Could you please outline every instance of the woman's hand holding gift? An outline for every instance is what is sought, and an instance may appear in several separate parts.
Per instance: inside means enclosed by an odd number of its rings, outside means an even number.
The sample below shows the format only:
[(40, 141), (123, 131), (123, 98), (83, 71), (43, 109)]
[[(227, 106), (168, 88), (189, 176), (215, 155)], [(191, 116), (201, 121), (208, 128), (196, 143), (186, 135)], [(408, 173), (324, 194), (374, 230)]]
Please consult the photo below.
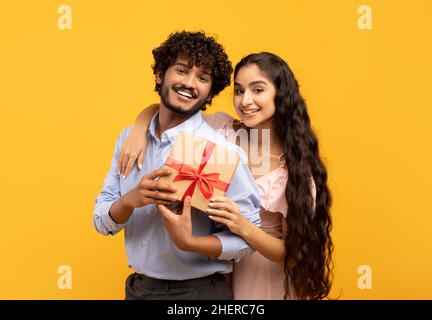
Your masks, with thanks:
[(217, 198), (210, 199), (209, 208), (206, 212), (209, 214), (209, 218), (217, 222), (225, 224), (229, 229), (232, 232), (241, 236), (245, 239), (249, 235), (255, 226), (254, 224), (244, 217), (239, 208), (237, 204), (228, 198), (224, 197), (215, 197)]

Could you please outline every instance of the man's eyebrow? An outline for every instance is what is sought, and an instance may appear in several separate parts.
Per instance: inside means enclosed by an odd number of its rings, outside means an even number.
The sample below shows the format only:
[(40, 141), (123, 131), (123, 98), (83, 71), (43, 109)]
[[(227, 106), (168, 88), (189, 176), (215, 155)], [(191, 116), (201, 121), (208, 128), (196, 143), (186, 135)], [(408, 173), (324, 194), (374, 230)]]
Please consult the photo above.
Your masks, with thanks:
[[(182, 66), (186, 68), (191, 68), (191, 66), (185, 63), (181, 62), (177, 62), (173, 65), (175, 66), (176, 65)], [(201, 74), (210, 76), (211, 78), (211, 70), (203, 70), (202, 69)]]
[(173, 65), (175, 65), (184, 66), (182, 67), (190, 68), (188, 64), (181, 62), (177, 62)]
[(204, 69), (201, 73), (202, 75), (212, 77), (211, 71), (205, 70)]

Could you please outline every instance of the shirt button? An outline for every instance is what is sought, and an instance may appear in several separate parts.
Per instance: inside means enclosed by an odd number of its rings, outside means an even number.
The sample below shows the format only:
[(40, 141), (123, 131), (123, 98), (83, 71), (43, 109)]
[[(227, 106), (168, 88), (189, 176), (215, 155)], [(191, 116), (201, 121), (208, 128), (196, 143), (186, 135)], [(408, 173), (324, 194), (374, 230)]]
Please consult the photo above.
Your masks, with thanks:
[(146, 241), (144, 241), (146, 240), (142, 241), (142, 245), (146, 245)]

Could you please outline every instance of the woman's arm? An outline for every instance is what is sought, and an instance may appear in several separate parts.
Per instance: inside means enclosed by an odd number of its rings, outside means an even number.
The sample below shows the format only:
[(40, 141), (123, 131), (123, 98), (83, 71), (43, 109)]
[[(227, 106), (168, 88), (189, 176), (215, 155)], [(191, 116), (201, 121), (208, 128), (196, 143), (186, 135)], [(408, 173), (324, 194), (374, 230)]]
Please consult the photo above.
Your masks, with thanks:
[(270, 235), (261, 229), (252, 224), (251, 228), (249, 233), (242, 236), (248, 243), (265, 257), (270, 260), (277, 263), (284, 263), (285, 253), (285, 245), (284, 240)]
[(144, 109), (137, 117), (134, 125), (121, 148), (118, 160), (118, 168), (120, 176), (123, 178), (127, 177), (132, 169), (135, 162), (137, 160), (138, 169), (141, 169), (147, 145), (147, 136), (146, 134), (152, 118), (159, 109), (159, 104), (153, 104)]
[(271, 236), (261, 229), (257, 227), (243, 216), (235, 202), (225, 197), (218, 197), (209, 203), (210, 209), (207, 210), (210, 219), (217, 222), (225, 224), (232, 232), (238, 234), (256, 250), (269, 260), (278, 263), (284, 263), (285, 253), (285, 247), (284, 240)]

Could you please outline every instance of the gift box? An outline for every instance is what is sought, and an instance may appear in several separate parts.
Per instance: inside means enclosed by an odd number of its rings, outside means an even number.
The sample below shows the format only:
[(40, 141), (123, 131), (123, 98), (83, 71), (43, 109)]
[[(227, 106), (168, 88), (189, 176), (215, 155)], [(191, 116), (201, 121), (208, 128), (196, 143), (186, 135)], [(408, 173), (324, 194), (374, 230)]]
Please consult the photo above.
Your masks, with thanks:
[(177, 188), (176, 197), (183, 203), (187, 196), (191, 196), (191, 205), (197, 209), (205, 212), (209, 208), (208, 204), (211, 198), (224, 195), (234, 174), (239, 161), (239, 156), (234, 152), (221, 146), (220, 144), (211, 142), (187, 132), (180, 132), (168, 157), (163, 168), (169, 169), (173, 172), (171, 175), (161, 177), (159, 181), (174, 184)]

